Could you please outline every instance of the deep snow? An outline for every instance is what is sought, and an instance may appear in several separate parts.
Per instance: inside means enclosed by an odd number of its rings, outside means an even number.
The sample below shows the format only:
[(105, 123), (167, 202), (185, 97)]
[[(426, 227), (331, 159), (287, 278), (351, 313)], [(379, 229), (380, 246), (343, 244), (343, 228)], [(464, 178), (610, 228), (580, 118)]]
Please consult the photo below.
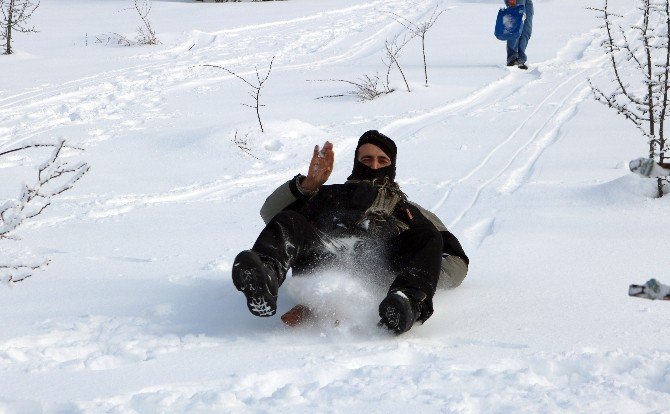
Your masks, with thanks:
[[(0, 286), (0, 412), (387, 412), (670, 412), (670, 304), (627, 297), (627, 285), (652, 278), (670, 282), (667, 240), (670, 212), (668, 198), (654, 200), (655, 181), (636, 177), (627, 170), (628, 160), (645, 155), (646, 144), (633, 127), (592, 99), (586, 78), (607, 82), (607, 62), (602, 55), (597, 18), (584, 7), (599, 1), (536, 0), (535, 30), (528, 49), (530, 71), (505, 68), (504, 44), (492, 37), (499, 0), (443, 0), (439, 6), (447, 10), (427, 36), (430, 87), (424, 87), (419, 44), (413, 42), (401, 57), (413, 90), (408, 93), (396, 72), (392, 80), (397, 92), (368, 103), (349, 98), (316, 99), (348, 91), (346, 84), (318, 80), (349, 79), (381, 71), (384, 41), (405, 30), (388, 15), (391, 11), (416, 22), (431, 16), (436, 0), (333, 0), (214, 4), (154, 0), (151, 17), (162, 44), (154, 47), (121, 47), (96, 43), (95, 36), (114, 31), (132, 37), (138, 22), (125, 0), (43, 0), (33, 20), (41, 33), (15, 36), (16, 55), (0, 57), (0, 151), (30, 142), (52, 142), (62, 137), (86, 151), (70, 155), (89, 162), (91, 169), (81, 182), (17, 232), (21, 240), (2, 241), (1, 249), (53, 259), (47, 269), (12, 287)], [(470, 272), (461, 288), (437, 293), (433, 318), (404, 335), (394, 337), (376, 328), (375, 310), (382, 293), (350, 275), (332, 271), (312, 280), (289, 279), (280, 292), (279, 312), (286, 311), (299, 301), (321, 304), (324, 317), (312, 326), (286, 328), (278, 318), (253, 318), (230, 280), (230, 265), (238, 250), (249, 248), (262, 227), (259, 206), (275, 187), (307, 167), (313, 146), (330, 139), (336, 150), (336, 168), (331, 182), (342, 182), (349, 173), (357, 136), (369, 129), (380, 129), (399, 143), (398, 180), (409, 197), (435, 212), (460, 239), (471, 259)], [(0, 158), (0, 200), (15, 197), (49, 152), (32, 151), (26, 155)], [(243, 82), (204, 64), (223, 65), (250, 79), (266, 69), (273, 55), (276, 59), (262, 97), (265, 133), (260, 132)], [(640, 18), (629, 0), (609, 0), (627, 23)], [(236, 133), (250, 147), (250, 156), (233, 142)], [(342, 321), (335, 327), (329, 312)]]

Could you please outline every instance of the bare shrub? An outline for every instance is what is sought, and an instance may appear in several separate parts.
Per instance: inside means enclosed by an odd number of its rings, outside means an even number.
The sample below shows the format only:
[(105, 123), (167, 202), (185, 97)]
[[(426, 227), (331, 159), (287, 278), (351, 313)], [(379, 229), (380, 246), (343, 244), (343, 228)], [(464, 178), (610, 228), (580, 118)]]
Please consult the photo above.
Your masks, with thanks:
[(433, 26), (441, 15), (446, 10), (438, 10), (439, 4), (433, 11), (430, 17), (426, 20), (417, 24), (395, 13), (392, 13), (396, 21), (412, 33), (413, 37), (417, 37), (421, 39), (423, 62), (424, 69), (425, 85), (428, 86), (427, 62), (425, 42), (427, 33)]
[(353, 96), (357, 98), (361, 101), (370, 101), (394, 91), (388, 86), (390, 85), (382, 83), (379, 74), (375, 73), (374, 75), (364, 75), (358, 79), (353, 81), (351, 80), (338, 79), (316, 80), (320, 82), (340, 82), (345, 83), (354, 87), (355, 88), (343, 94), (328, 95), (319, 97), (317, 99), (331, 98), (349, 96)]
[(156, 33), (149, 19), (149, 14), (152, 7), (152, 0), (134, 0), (134, 8), (137, 12), (143, 24), (137, 28), (137, 43), (143, 45), (155, 45), (160, 43), (156, 35)]
[[(46, 147), (53, 147), (53, 151), (50, 157), (38, 167), (36, 180), (30, 184), (24, 184), (19, 195), (15, 198), (4, 201), (0, 206), (0, 241), (11, 240), (18, 240), (14, 233), (20, 226), (41, 214), (50, 206), (53, 198), (67, 191), (89, 171), (89, 165), (84, 162), (72, 163), (63, 159), (62, 153), (67, 144), (62, 140), (56, 144), (32, 144), (9, 150), (0, 153), (0, 157), (13, 153), (23, 152), (33, 148)], [(19, 282), (31, 276), (34, 272), (47, 266), (50, 259), (36, 259), (25, 253), (19, 257), (10, 254), (7, 249), (0, 248), (0, 281), (9, 284)]]
[(108, 45), (128, 46), (132, 46), (133, 42), (126, 37), (120, 34), (116, 33), (111, 33), (107, 34), (103, 34), (95, 36), (95, 43), (99, 44)]
[(123, 11), (134, 10), (138, 15), (142, 23), (137, 28), (135, 39), (131, 40), (127, 36), (114, 32), (105, 33), (95, 36), (95, 43), (105, 45), (127, 46), (140, 45), (156, 45), (161, 43), (158, 39), (154, 28), (149, 18), (152, 6), (152, 0), (133, 0), (133, 7), (120, 10)]

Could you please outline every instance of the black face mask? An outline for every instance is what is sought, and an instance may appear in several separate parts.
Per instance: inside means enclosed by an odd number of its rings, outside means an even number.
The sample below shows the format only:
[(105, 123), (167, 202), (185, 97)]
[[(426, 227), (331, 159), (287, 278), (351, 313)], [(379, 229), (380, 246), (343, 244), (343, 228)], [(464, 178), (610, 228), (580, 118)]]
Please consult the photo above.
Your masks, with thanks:
[(347, 179), (364, 180), (372, 180), (376, 178), (380, 178), (387, 177), (391, 180), (395, 180), (396, 171), (395, 164), (390, 165), (376, 170), (369, 167), (356, 159), (355, 158), (352, 173)]

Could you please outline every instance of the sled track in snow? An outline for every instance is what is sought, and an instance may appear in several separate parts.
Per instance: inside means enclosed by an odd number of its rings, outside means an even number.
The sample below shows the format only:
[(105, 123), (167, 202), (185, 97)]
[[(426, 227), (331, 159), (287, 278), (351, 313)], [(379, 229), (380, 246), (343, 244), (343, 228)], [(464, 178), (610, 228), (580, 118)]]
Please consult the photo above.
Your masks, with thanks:
[[(451, 213), (445, 216), (453, 217), (448, 224), (449, 229), (461, 225), (464, 218), (479, 202), (485, 190), (512, 170), (510, 175), (500, 187), (497, 193), (511, 193), (527, 182), (539, 157), (555, 140), (563, 124), (569, 120), (575, 109), (587, 96), (586, 76), (601, 72), (602, 58), (589, 60), (583, 56), (586, 51), (600, 43), (600, 39), (586, 36), (590, 41), (584, 43), (579, 51), (580, 60), (568, 64), (557, 57), (547, 62), (538, 64), (538, 68), (528, 73), (514, 72), (480, 89), (460, 100), (415, 117), (396, 120), (387, 125), (384, 130), (402, 136), (414, 136), (437, 126), (449, 117), (471, 113), (485, 114), (497, 103), (509, 101), (547, 85), (556, 85), (536, 96), (542, 96), (528, 116), (524, 117), (517, 127), (483, 155), (481, 160), (456, 180), (449, 182), (443, 194), (430, 208), (436, 212), (449, 205)], [(568, 67), (573, 73), (563, 77), (552, 68), (558, 63), (562, 72)]]
[(83, 87), (93, 85), (103, 80), (109, 80), (128, 73), (134, 70), (146, 69), (151, 67), (164, 66), (155, 64), (142, 64), (144, 65), (133, 66), (105, 72), (65, 82), (63, 84), (37, 88), (5, 97), (0, 99), (0, 111), (22, 104), (28, 101), (32, 101), (43, 98), (52, 98), (57, 96), (64, 92)]
[[(238, 177), (227, 180), (217, 180), (213, 182), (174, 189), (170, 191), (157, 194), (129, 194), (115, 197), (102, 201), (88, 201), (89, 205), (85, 214), (91, 218), (103, 218), (124, 214), (132, 210), (162, 204), (190, 202), (206, 202), (230, 198), (234, 194), (249, 188), (254, 189), (260, 184), (275, 182), (286, 176), (285, 172), (272, 174), (265, 174), (260, 176)], [(77, 202), (82, 203), (84, 199), (79, 198)], [(64, 196), (63, 201), (69, 201)]]
[[(469, 203), (463, 207), (461, 211), (448, 225), (451, 228), (456, 226), (463, 218), (475, 205), (480, 198), (483, 190), (504, 174), (514, 162), (518, 160), (522, 152), (526, 150), (551, 123), (559, 112), (572, 112), (574, 107), (580, 103), (582, 99), (573, 100), (568, 108), (565, 107), (566, 103), (575, 95), (577, 91), (584, 89), (585, 82), (580, 82), (568, 92), (557, 107), (540, 127), (532, 133), (530, 139), (516, 149), (516, 150), (502, 168), (492, 174), (481, 184), (477, 186), (476, 190)], [(465, 177), (453, 184), (455, 186), (473, 177), (480, 169), (484, 167), (497, 151), (509, 142), (525, 125), (527, 121), (536, 116), (540, 108), (544, 107), (546, 103), (554, 94), (553, 92), (538, 107), (535, 112), (525, 120), (519, 128), (502, 143), (489, 153), (484, 161), (474, 170)], [(437, 209), (443, 206), (446, 202), (451, 194), (453, 186), (446, 193), (435, 208)], [(561, 120), (548, 134), (557, 131), (565, 120)], [(560, 89), (570, 81), (574, 79), (575, 75), (554, 91), (555, 92)], [(524, 183), (517, 183), (517, 188)], [(528, 179), (525, 174), (524, 182)]]
[[(198, 45), (189, 39), (181, 45), (159, 53), (165, 58), (165, 62), (136, 65), (69, 81), (62, 84), (14, 94), (0, 100), (0, 150), (16, 146), (34, 137), (76, 123), (80, 125), (91, 119), (120, 116), (125, 119), (142, 116), (114, 107), (118, 101), (122, 105), (138, 102), (146, 102), (153, 97), (160, 97), (171, 88), (189, 85), (197, 86), (226, 81), (237, 81), (233, 76), (217, 72), (211, 68), (199, 67), (203, 64), (218, 64), (233, 68), (242, 76), (256, 73), (254, 66), (260, 62), (267, 63), (274, 54), (277, 58), (273, 70), (277, 72), (317, 67), (345, 62), (369, 50), (382, 41), (384, 34), (391, 32), (398, 25), (382, 13), (379, 9), (392, 9), (408, 14), (426, 14), (433, 4), (433, 0), (425, 0), (418, 5), (406, 0), (398, 0), (392, 3), (380, 1), (259, 25), (252, 25), (201, 35), (209, 38), (205, 45), (198, 47), (192, 52), (183, 52), (187, 45)], [(227, 36), (248, 33), (255, 32), (254, 45), (231, 43)], [(299, 26), (307, 20), (314, 25), (316, 20), (325, 20), (321, 26), (330, 29), (312, 33)], [(372, 24), (381, 26), (377, 31), (360, 39), (350, 38)], [(79, 110), (88, 106), (94, 108), (81, 117)], [(103, 92), (109, 101), (97, 96), (101, 91), (101, 86), (108, 86)], [(278, 38), (289, 40), (278, 44), (281, 50), (277, 51), (275, 45)], [(337, 51), (339, 44), (347, 44), (347, 48)], [(267, 30), (259, 37), (258, 30)]]

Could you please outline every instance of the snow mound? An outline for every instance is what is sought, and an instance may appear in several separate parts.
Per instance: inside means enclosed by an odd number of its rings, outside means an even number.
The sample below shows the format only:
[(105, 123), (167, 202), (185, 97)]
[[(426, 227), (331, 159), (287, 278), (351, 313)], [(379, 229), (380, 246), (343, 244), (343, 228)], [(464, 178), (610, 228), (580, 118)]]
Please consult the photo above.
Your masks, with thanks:
[(653, 198), (657, 197), (657, 184), (656, 180), (637, 176), (631, 173), (614, 180), (591, 187), (587, 190), (587, 197), (591, 198), (595, 200), (604, 201), (608, 203), (620, 203), (635, 199), (648, 198)]

